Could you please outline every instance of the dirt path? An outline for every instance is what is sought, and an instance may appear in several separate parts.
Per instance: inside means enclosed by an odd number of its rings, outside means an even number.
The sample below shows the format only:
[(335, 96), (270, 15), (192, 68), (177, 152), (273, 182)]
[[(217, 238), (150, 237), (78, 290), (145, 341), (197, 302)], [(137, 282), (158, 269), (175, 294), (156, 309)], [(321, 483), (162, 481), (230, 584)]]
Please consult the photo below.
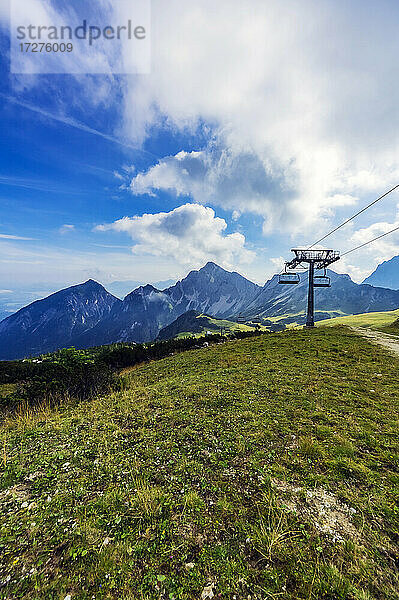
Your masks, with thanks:
[(399, 337), (389, 334), (384, 333), (374, 330), (364, 328), (356, 327), (350, 327), (351, 330), (360, 335), (368, 339), (372, 342), (381, 346), (385, 347), (398, 357), (399, 355)]

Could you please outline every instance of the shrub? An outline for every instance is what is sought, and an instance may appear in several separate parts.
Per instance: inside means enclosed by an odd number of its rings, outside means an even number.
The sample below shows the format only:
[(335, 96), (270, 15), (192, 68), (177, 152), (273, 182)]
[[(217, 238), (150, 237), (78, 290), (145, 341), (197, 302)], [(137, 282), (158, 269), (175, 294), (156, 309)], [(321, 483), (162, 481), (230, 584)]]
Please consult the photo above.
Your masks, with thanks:
[(21, 363), (18, 386), (16, 395), (26, 401), (30, 405), (40, 402), (45, 399), (58, 400), (71, 397), (82, 400), (97, 394), (106, 392), (116, 385), (116, 379), (109, 366), (99, 361), (90, 360), (81, 352), (71, 349), (59, 351), (53, 356), (53, 360), (44, 360), (38, 363), (34, 362)]
[(163, 358), (174, 353), (200, 347), (206, 342), (209, 344), (218, 343), (227, 339), (241, 339), (261, 335), (263, 333), (256, 331), (237, 331), (226, 337), (218, 334), (207, 335), (200, 338), (192, 337), (173, 339), (146, 344), (139, 344), (131, 345), (121, 344), (105, 347), (97, 359), (102, 361), (113, 369), (120, 369), (135, 365), (141, 362)]
[(216, 334), (206, 336), (199, 338), (192, 337), (140, 344), (117, 344), (85, 350), (65, 349), (33, 359), (0, 362), (0, 384), (17, 384), (16, 392), (7, 397), (5, 404), (11, 406), (24, 400), (31, 406), (44, 400), (60, 400), (70, 397), (83, 400), (101, 393), (105, 393), (118, 386), (119, 381), (115, 375), (117, 371), (146, 361), (158, 359), (189, 349), (202, 347), (204, 343), (211, 344), (231, 339), (244, 338), (262, 334), (256, 331), (245, 332), (237, 331), (226, 337)]

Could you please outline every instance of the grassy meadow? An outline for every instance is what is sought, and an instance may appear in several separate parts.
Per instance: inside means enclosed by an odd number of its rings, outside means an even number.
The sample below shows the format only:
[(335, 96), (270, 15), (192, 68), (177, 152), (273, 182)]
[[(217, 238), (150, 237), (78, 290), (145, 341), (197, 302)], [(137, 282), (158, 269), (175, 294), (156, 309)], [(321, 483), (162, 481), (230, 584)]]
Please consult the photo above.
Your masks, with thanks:
[(4, 413), (1, 426), (0, 598), (39, 600), (117, 599), (126, 600), (240, 599), (317, 600), (378, 600), (399, 598), (399, 476), (398, 419), (399, 397), (398, 362), (387, 353), (342, 327), (287, 331), (187, 351), (122, 371), (120, 390), (79, 402), (72, 399), (55, 406), (20, 407), (16, 413)]
[[(200, 317), (206, 317), (206, 324), (201, 327), (202, 331), (195, 333), (191, 331), (180, 332), (176, 337), (179, 339), (187, 337), (203, 337), (210, 333), (218, 334), (222, 329), (226, 333), (249, 332), (253, 332), (256, 326), (245, 323), (240, 323), (223, 319), (217, 319), (210, 317), (207, 315), (200, 315)], [(256, 325), (260, 331), (267, 331), (267, 328), (262, 325)]]
[(317, 328), (326, 326), (330, 327), (338, 325), (343, 325), (357, 327), (365, 327), (373, 329), (381, 330), (381, 328), (385, 328), (392, 325), (395, 321), (399, 319), (399, 309), (393, 311), (389, 311), (365, 313), (354, 315), (350, 315), (323, 320), (316, 323)]

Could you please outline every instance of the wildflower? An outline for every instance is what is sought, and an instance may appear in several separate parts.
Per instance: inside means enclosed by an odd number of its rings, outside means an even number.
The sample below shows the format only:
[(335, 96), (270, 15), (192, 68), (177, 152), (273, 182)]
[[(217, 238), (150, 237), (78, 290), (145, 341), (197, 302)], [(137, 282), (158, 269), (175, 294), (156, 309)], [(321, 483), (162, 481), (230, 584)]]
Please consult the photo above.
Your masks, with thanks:
[(214, 594), (213, 590), (214, 584), (212, 583), (209, 585), (204, 587), (204, 588), (201, 595), (201, 600), (205, 600), (214, 598)]

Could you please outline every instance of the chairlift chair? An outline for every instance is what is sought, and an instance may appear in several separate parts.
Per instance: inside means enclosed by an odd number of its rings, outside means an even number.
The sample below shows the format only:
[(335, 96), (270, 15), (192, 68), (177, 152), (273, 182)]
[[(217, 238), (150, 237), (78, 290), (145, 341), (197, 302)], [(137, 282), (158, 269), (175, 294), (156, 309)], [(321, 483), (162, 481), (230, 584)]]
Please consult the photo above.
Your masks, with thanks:
[(321, 276), (315, 276), (314, 279), (314, 287), (325, 288), (331, 287), (331, 282), (330, 278), (326, 274), (326, 269), (324, 269), (324, 274)]
[(295, 285), (300, 283), (300, 278), (298, 273), (294, 272), (290, 272), (286, 270), (285, 271), (285, 272), (279, 275), (279, 284), (293, 284)]

